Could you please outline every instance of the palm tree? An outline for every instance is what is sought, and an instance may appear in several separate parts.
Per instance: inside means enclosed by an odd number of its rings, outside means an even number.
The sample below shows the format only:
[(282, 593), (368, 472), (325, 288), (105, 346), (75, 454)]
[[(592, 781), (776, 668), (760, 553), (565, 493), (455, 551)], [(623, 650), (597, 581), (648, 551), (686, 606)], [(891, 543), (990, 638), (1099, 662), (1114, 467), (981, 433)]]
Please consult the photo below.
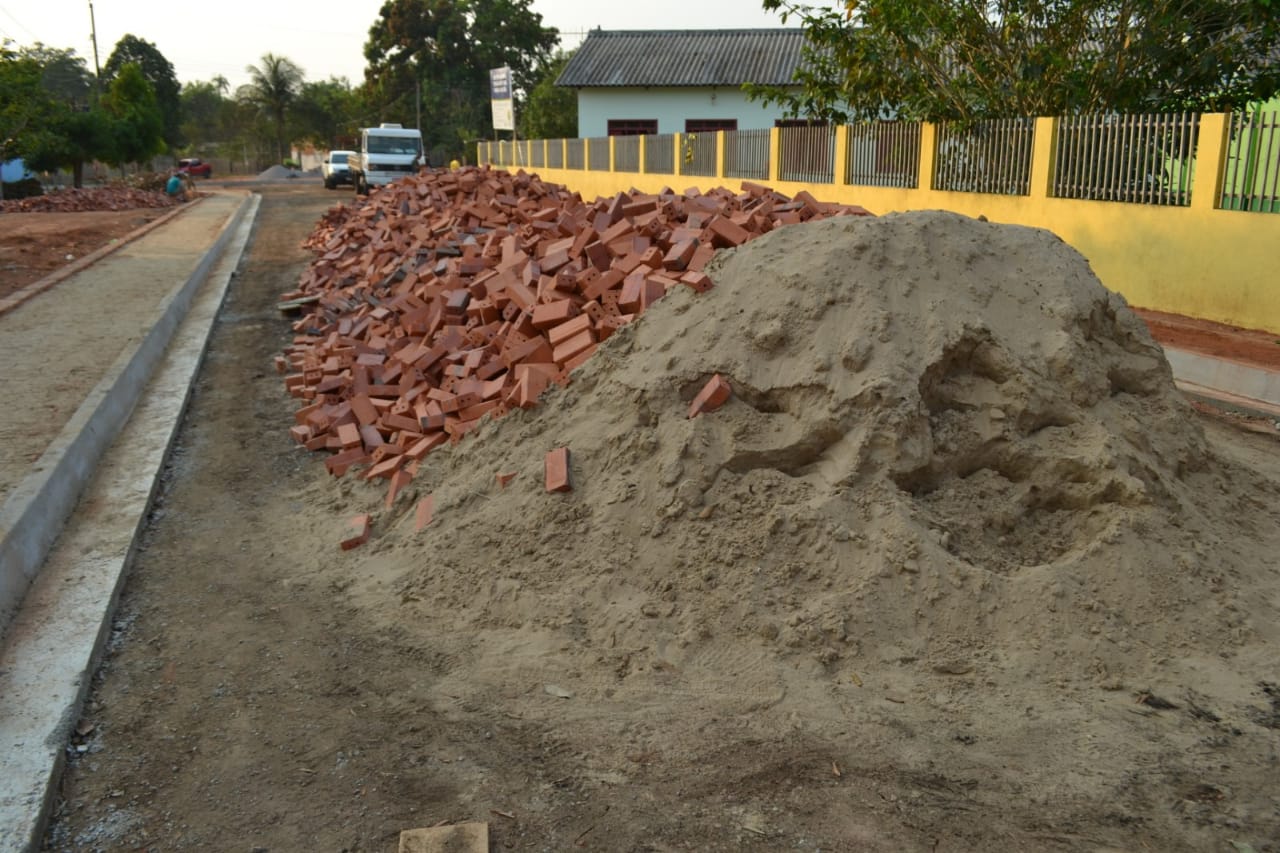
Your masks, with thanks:
[(259, 66), (247, 66), (251, 81), (247, 88), (250, 100), (271, 118), (274, 125), (278, 156), (277, 163), (284, 160), (286, 126), (285, 119), (289, 107), (298, 95), (304, 79), (304, 71), (290, 59), (268, 53), (263, 55)]

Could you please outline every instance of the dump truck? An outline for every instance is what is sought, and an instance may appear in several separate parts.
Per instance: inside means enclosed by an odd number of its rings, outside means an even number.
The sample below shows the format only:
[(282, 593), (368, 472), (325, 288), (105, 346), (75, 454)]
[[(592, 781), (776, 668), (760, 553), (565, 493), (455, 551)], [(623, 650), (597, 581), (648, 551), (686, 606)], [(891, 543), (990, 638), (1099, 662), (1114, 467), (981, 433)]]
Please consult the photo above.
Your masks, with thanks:
[(396, 123), (382, 123), (377, 127), (363, 128), (358, 151), (348, 158), (348, 165), (356, 195), (366, 195), (371, 187), (378, 187), (415, 173), (425, 164), (421, 132), (416, 129), (407, 129)]

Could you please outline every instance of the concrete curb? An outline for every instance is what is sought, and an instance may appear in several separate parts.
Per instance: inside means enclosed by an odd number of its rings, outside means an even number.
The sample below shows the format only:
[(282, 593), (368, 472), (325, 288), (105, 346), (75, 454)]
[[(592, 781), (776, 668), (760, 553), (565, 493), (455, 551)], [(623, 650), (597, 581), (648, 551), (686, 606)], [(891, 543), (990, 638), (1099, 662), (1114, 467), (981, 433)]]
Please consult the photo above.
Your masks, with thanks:
[(25, 594), (104, 452), (117, 437), (170, 341), (177, 326), (186, 315), (194, 295), (227, 244), (254, 197), (248, 195), (224, 224), (213, 245), (206, 251), (191, 276), (163, 300), (156, 323), (134, 349), (124, 352), (89, 395), (22, 482), (14, 489), (0, 509), (0, 641), (4, 635)]
[(49, 289), (69, 277), (79, 272), (141, 237), (202, 201), (201, 197), (188, 204), (177, 207), (156, 219), (130, 232), (115, 242), (102, 247), (33, 283), (28, 285), (0, 300), (0, 316)]
[(6, 756), (0, 780), (0, 850), (39, 851), (76, 725), (107, 642), (120, 590), (174, 441), (234, 271), (249, 240), (261, 196), (253, 195), (228, 219), (235, 227), (225, 254), (214, 263), (208, 284), (193, 298), (188, 316), (174, 333), (172, 347), (164, 353), (116, 442), (102, 458), (99, 471), (85, 491), (84, 502), (50, 553), (14, 620), (5, 646), (0, 649), (0, 748)]
[(1280, 372), (1242, 363), (1170, 347), (1163, 347), (1177, 383), (1195, 388), (1195, 393), (1207, 396), (1219, 394), (1224, 401), (1270, 415), (1280, 410)]

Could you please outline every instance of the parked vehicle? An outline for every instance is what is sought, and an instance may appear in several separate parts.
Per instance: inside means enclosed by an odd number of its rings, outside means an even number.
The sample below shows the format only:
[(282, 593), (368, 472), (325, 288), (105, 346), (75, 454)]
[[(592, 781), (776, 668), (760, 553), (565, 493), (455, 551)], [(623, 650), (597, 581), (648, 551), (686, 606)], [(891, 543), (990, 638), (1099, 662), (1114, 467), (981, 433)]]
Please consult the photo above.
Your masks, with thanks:
[(333, 189), (338, 185), (344, 183), (348, 184), (352, 183), (352, 174), (349, 167), (349, 159), (355, 156), (357, 152), (345, 150), (335, 150), (329, 152), (323, 160), (321, 168), (323, 183), (326, 189)]
[(212, 165), (198, 158), (185, 158), (179, 160), (177, 166), (178, 171), (189, 175), (195, 177), (211, 178), (212, 170)]
[(404, 129), (401, 124), (383, 123), (378, 128), (362, 128), (360, 150), (348, 157), (348, 164), (356, 194), (365, 196), (371, 187), (381, 186), (403, 177), (416, 173), (420, 167), (426, 164), (420, 131), (413, 129)]

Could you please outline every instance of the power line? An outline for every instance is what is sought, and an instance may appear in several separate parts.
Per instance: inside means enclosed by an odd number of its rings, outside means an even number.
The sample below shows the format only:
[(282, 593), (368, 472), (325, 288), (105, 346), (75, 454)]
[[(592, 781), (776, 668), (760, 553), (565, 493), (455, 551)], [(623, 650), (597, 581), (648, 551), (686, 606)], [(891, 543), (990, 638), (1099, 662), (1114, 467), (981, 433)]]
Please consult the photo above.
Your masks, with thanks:
[(41, 41), (39, 37), (19, 21), (10, 13), (2, 7), (0, 7), (0, 13), (2, 13), (20, 29), (26, 33), (32, 39), (37, 42)]

